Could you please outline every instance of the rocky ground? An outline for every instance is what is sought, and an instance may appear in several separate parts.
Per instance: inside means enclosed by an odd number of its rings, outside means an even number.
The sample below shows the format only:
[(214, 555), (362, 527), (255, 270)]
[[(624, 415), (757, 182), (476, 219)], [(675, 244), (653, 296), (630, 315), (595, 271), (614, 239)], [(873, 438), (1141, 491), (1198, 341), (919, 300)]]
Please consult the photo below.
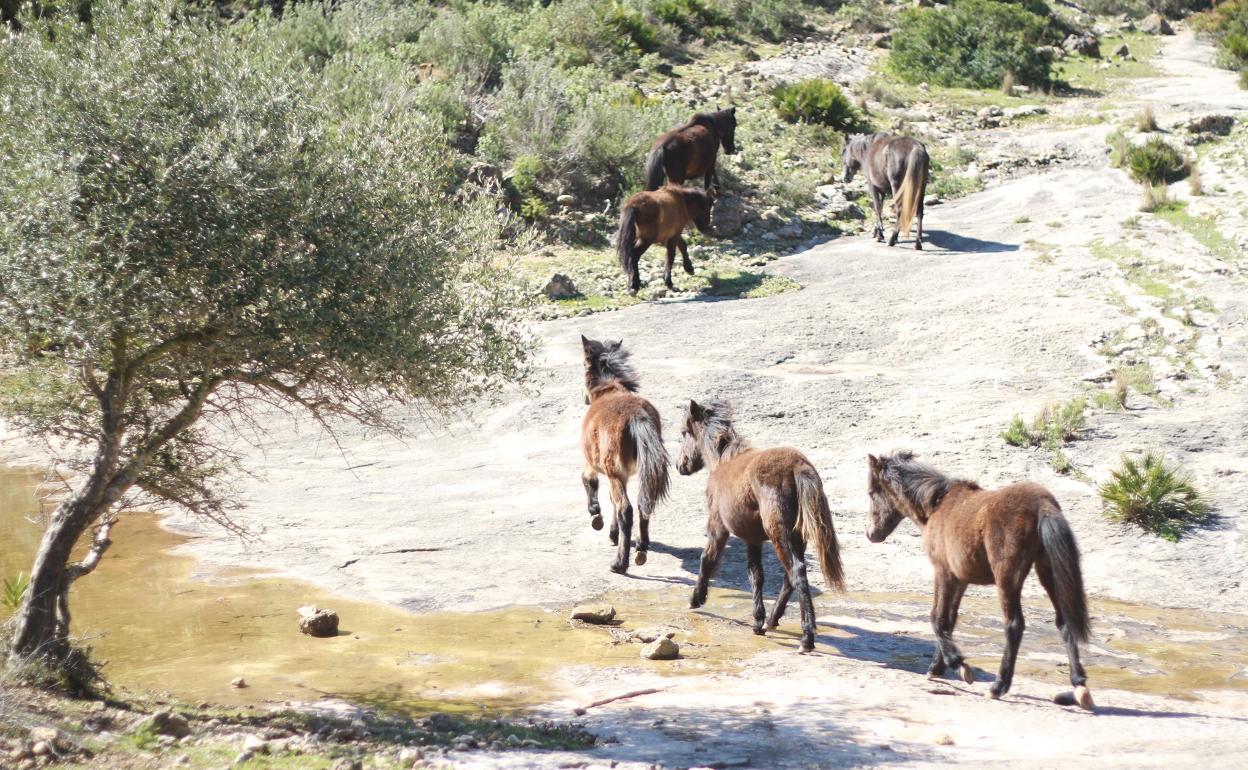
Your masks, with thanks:
[[(580, 722), (603, 743), (590, 751), (451, 751), (456, 767), (827, 767), (1005, 763), (1028, 768), (1081, 760), (1112, 767), (1243, 766), (1248, 759), (1248, 690), (1194, 677), (1155, 694), (1139, 682), (1178, 660), (1180, 645), (1197, 640), (1248, 667), (1239, 647), (1248, 621), (1248, 441), (1245, 156), (1248, 98), (1231, 73), (1212, 68), (1210, 48), (1184, 31), (1164, 39), (1151, 66), (1093, 92), (1020, 113), (996, 106), (910, 103), (907, 109), (978, 160), (958, 173), (986, 188), (928, 208), (926, 250), (881, 247), (863, 237), (832, 238), (771, 264), (766, 273), (802, 288), (751, 300), (686, 294), (607, 313), (543, 323), (540, 374), (531, 387), (454, 424), (406, 441), (342, 431), (337, 445), (309, 426), (273, 418), (270, 445), (245, 460), (264, 480), (246, 483), (240, 521), (259, 535), (248, 545), (191, 521), (169, 523), (196, 536), (188, 548), (210, 568), (261, 565), (341, 593), (423, 611), (478, 611), (514, 605), (561, 607), (609, 594), (622, 606), (657, 589), (681, 597), (692, 585), (704, 531), (703, 477), (677, 478), (654, 523), (651, 560), (628, 576), (611, 574), (606, 537), (588, 526), (580, 482), (579, 427), (582, 413), (579, 337), (623, 339), (642, 375), (643, 393), (660, 408), (672, 454), (687, 399), (719, 396), (735, 403), (741, 432), (760, 445), (798, 445), (820, 469), (834, 511), (851, 592), (817, 596), (818, 653), (802, 657), (785, 648), (757, 653), (733, 667), (670, 680), (659, 664), (565, 668), (543, 716), (566, 718), (574, 705), (643, 688), (658, 691), (588, 710)], [(882, 546), (865, 541), (865, 454), (905, 445), (945, 470), (992, 486), (1029, 477), (1054, 489), (1081, 543), (1096, 623), (1089, 657), (1131, 675), (1092, 684), (1099, 706), (1094, 714), (1052, 705), (1059, 654), (1048, 608), (1031, 600), (1021, 673), (1005, 701), (987, 699), (987, 670), (973, 686), (922, 678), (930, 645), (925, 606), (931, 571), (909, 524)], [(1123, 452), (1155, 448), (1189, 469), (1215, 502), (1216, 520), (1175, 542), (1106, 522), (1095, 490)], [(1139, 212), (1140, 188), (1109, 164), (1107, 138), (1147, 106), (1173, 142), (1194, 142), (1204, 194), (1177, 183), (1171, 193), (1189, 202), (1180, 212)], [(1134, 372), (1123, 409), (1093, 408), (1082, 436), (1056, 450), (1009, 447), (998, 435), (1015, 413), (1028, 418), (1050, 402), (1112, 389), (1115, 370)], [(1000, 628), (988, 590), (974, 590), (964, 629), (974, 661), (994, 668)], [(1236, 117), (1228, 137), (1188, 131), (1190, 119), (1214, 113)], [(746, 588), (743, 553), (730, 549), (718, 584)], [(1162, 607), (1230, 612), (1194, 625), (1163, 613)], [(1131, 658), (1109, 642), (1124, 636), (1163, 651)], [(747, 604), (737, 599), (706, 611), (744, 619)], [(774, 591), (779, 568), (769, 555), (766, 565)]]

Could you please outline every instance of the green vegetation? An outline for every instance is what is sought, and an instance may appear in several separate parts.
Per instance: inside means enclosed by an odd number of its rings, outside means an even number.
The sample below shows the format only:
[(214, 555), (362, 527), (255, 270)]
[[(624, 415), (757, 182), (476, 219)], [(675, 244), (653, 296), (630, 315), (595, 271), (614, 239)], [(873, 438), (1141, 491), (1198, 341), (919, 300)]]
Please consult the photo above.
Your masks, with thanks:
[(1146, 133), (1158, 131), (1158, 125), (1156, 121), (1155, 113), (1151, 105), (1145, 107), (1137, 117), (1135, 122), (1135, 126), (1137, 131)]
[(779, 85), (773, 91), (773, 105), (781, 118), (790, 123), (815, 123), (831, 127), (839, 131), (857, 131), (866, 130), (861, 117), (853, 105), (833, 80), (816, 78), (798, 82)]
[(23, 572), (18, 572), (14, 577), (4, 579), (0, 591), (0, 605), (13, 613), (19, 608), (29, 586), (29, 577)]
[(1199, 30), (1205, 32), (1213, 37), (1218, 47), (1218, 64), (1226, 68), (1240, 71), (1240, 88), (1248, 87), (1248, 0), (1225, 0), (1206, 12), (1194, 17), (1194, 26)]
[(927, 82), (934, 85), (982, 88), (999, 88), (1008, 72), (1018, 83), (1043, 87), (1050, 83), (1051, 53), (1042, 47), (1056, 42), (1051, 25), (1034, 11), (1048, 12), (1043, 2), (1019, 4), (986, 0), (955, 0), (948, 9), (909, 9), (900, 14), (893, 36), (888, 67), (902, 79), (912, 83)]
[(711, 296), (736, 297), (745, 299), (771, 296), (799, 289), (801, 285), (790, 278), (740, 270), (723, 270), (710, 273), (707, 279), (708, 283), (705, 293)]
[(1160, 137), (1153, 137), (1141, 144), (1128, 144), (1122, 157), (1123, 164), (1135, 180), (1145, 184), (1156, 185), (1173, 182), (1185, 176), (1188, 170), (1188, 161), (1171, 143)]
[(1054, 450), (1062, 444), (1078, 439), (1082, 430), (1086, 427), (1087, 400), (1081, 396), (1066, 402), (1058, 402), (1047, 405), (1034, 417), (1029, 425), (1019, 415), (1015, 415), (1007, 427), (1000, 435), (1009, 444), (1015, 446), (1042, 446)]
[(1132, 524), (1175, 542), (1188, 530), (1206, 520), (1211, 510), (1211, 505), (1194, 484), (1190, 476), (1166, 462), (1161, 455), (1149, 451), (1141, 457), (1123, 456), (1121, 466), (1112, 472), (1110, 480), (1101, 485), (1099, 491), (1108, 517), (1113, 521)]
[(1184, 230), (1209, 251), (1212, 256), (1225, 261), (1234, 262), (1240, 258), (1240, 251), (1232, 240), (1223, 235), (1212, 218), (1192, 214), (1185, 203), (1180, 202), (1155, 212), (1160, 218)]

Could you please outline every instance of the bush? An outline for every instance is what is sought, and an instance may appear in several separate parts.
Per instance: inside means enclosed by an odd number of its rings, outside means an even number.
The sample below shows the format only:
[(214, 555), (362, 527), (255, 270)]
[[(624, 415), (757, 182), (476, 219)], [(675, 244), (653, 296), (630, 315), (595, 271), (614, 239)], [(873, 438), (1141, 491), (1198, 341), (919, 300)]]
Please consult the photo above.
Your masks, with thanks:
[(1211, 35), (1218, 47), (1217, 63), (1223, 67), (1240, 71), (1240, 88), (1248, 88), (1248, 0), (1226, 0), (1206, 12), (1194, 17), (1194, 26), (1199, 30)]
[(503, 68), (512, 53), (511, 39), (520, 23), (520, 15), (507, 8), (491, 4), (472, 4), (461, 10), (451, 7), (444, 8), (422, 32), (417, 47), (421, 62), (433, 65), (468, 87), (495, 87), (499, 84)]
[(1186, 175), (1188, 164), (1183, 155), (1172, 145), (1161, 137), (1153, 137), (1142, 144), (1132, 144), (1127, 146), (1123, 162), (1133, 178), (1144, 184), (1155, 185), (1175, 181)]
[(1009, 444), (1015, 446), (1044, 446), (1048, 448), (1055, 448), (1061, 444), (1076, 440), (1086, 425), (1086, 400), (1082, 397), (1063, 403), (1055, 403), (1047, 405), (1033, 419), (1030, 426), (1019, 416), (1015, 415), (1008, 426), (1000, 435)]
[(639, 11), (625, 3), (594, 0), (566, 0), (531, 11), (527, 22), (517, 35), (517, 44), (533, 58), (549, 58), (564, 67), (578, 67), (592, 64), (617, 76), (637, 67), (641, 56), (673, 45), (677, 42), (674, 30), (651, 22)]
[(731, 9), (732, 16), (743, 29), (749, 33), (759, 35), (769, 40), (776, 41), (782, 38), (786, 30), (800, 26), (804, 20), (802, 12), (801, 3), (790, 0), (726, 0), (721, 4)]
[(680, 30), (683, 37), (709, 38), (718, 37), (724, 28), (732, 22), (732, 16), (716, 5), (707, 3), (702, 0), (658, 0), (650, 5), (651, 11), (662, 21)]
[(817, 78), (778, 86), (772, 92), (773, 105), (781, 118), (790, 123), (813, 123), (832, 127), (841, 131), (861, 131), (861, 118), (857, 110), (834, 81), (822, 78)]
[(956, 0), (948, 10), (910, 9), (901, 14), (893, 35), (888, 67), (908, 82), (927, 82), (935, 85), (986, 88), (998, 88), (1007, 72), (1012, 73), (1017, 82), (1034, 86), (1047, 86), (1050, 82), (1051, 54), (1041, 47), (1051, 42), (1047, 20), (1017, 5), (991, 0)]
[(1112, 472), (1110, 480), (1101, 485), (1099, 489), (1107, 515), (1113, 521), (1133, 524), (1175, 542), (1189, 528), (1206, 520), (1211, 510), (1210, 504), (1188, 475), (1167, 464), (1160, 455), (1149, 452), (1138, 458), (1123, 455), (1121, 467)]

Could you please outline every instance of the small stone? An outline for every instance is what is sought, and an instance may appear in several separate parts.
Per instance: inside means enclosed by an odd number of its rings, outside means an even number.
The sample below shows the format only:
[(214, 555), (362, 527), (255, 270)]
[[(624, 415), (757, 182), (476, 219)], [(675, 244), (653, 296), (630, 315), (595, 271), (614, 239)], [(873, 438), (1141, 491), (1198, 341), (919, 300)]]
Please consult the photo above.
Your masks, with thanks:
[(576, 203), (576, 198), (569, 194), (562, 194), (556, 197), (557, 203), (564, 208), (568, 208), (572, 206)]
[(407, 747), (400, 750), (398, 756), (398, 761), (404, 765), (409, 765), (416, 762), (423, 761), (425, 758), (424, 752), (419, 748)]
[(679, 658), (679, 646), (672, 640), (668, 638), (661, 638), (642, 647), (640, 651), (640, 657), (645, 659), (654, 660), (669, 660)]
[(230, 685), (233, 688), (239, 689), (246, 688), (248, 685), (243, 677), (237, 677), (231, 680)]
[(52, 753), (52, 749), (48, 742), (44, 741), (37, 741), (32, 745), (30, 750), (33, 755), (39, 757), (48, 755)]
[(551, 275), (545, 283), (542, 289), (543, 295), (552, 300), (572, 298), (579, 295), (580, 293), (573, 280), (568, 276), (564, 274), (556, 272)]
[(593, 624), (603, 624), (608, 623), (615, 619), (616, 611), (613, 606), (605, 605), (583, 605), (575, 607), (572, 611), (571, 616), (572, 620), (579, 620)]
[(1113, 50), (1112, 55), (1121, 58), (1126, 58), (1130, 56), (1130, 49), (1126, 43), (1122, 43)]
[(232, 764), (235, 766), (239, 766), (248, 762), (255, 757), (254, 752), (247, 751), (243, 751), (235, 757)]
[(947, 734), (940, 734), (935, 738), (934, 742), (936, 745), (947, 746), (951, 746), (955, 744), (953, 737)]
[(251, 752), (255, 754), (265, 754), (269, 753), (269, 744), (265, 739), (257, 735), (247, 735), (243, 741), (242, 748), (245, 752)]
[(339, 617), (336, 612), (311, 605), (299, 607), (297, 611), (300, 617), (299, 626), (301, 633), (318, 638), (324, 638), (337, 636), (339, 627)]
[(646, 643), (650, 643), (660, 639), (670, 639), (675, 636), (676, 630), (666, 626), (658, 627), (645, 627), (634, 630), (630, 635), (630, 639)]
[(332, 770), (363, 770), (363, 761), (356, 759), (343, 759), (334, 764)]
[(670, 93), (676, 91), (676, 84), (674, 78), (668, 78), (662, 84), (660, 88), (663, 92)]

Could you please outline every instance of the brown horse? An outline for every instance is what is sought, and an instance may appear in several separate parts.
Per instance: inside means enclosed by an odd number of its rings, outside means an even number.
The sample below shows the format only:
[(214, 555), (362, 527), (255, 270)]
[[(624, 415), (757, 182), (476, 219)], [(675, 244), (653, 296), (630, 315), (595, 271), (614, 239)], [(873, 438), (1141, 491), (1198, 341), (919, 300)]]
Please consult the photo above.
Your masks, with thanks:
[(835, 531), (819, 474), (800, 451), (790, 448), (754, 449), (733, 429), (731, 408), (724, 402), (713, 401), (704, 406), (691, 400), (683, 431), (677, 470), (683, 475), (691, 475), (706, 466), (710, 471), (707, 487), (708, 541), (701, 558), (698, 580), (689, 605), (696, 609), (705, 603), (710, 582), (730, 533), (745, 541), (753, 596), (754, 633), (764, 635), (762, 546), (770, 541), (785, 572), (782, 585), (766, 626), (775, 630), (794, 588), (798, 590), (801, 613), (803, 651), (814, 650), (815, 618), (807, 575), (805, 550), (808, 543), (816, 549), (825, 581), (843, 591), (844, 581)]
[(676, 249), (681, 251), (684, 271), (692, 276), (694, 271), (682, 233), (692, 223), (701, 233), (709, 233), (713, 200), (706, 192), (694, 188), (668, 185), (659, 190), (639, 192), (630, 197), (623, 206), (616, 242), (617, 255), (621, 269), (629, 280), (629, 292), (635, 294), (641, 286), (639, 267), (640, 256), (654, 243), (664, 243), (667, 249), (664, 270), (664, 283), (669, 289), (673, 287), (671, 275)]
[(622, 347), (622, 341), (602, 343), (582, 337), (585, 374), (585, 398), (589, 408), (582, 425), (582, 445), (585, 461), (582, 478), (588, 499), (588, 510), (593, 528), (599, 531), (603, 525), (598, 498), (598, 474), (608, 476), (614, 509), (614, 519), (609, 538), (617, 548), (617, 558), (610, 568), (621, 575), (627, 572), (634, 510), (627, 495), (627, 482), (634, 475), (639, 476), (639, 534), (636, 557), (637, 566), (645, 564), (649, 545), (649, 519), (658, 502), (667, 496), (669, 484), (669, 458), (662, 441), (660, 416), (654, 406), (636, 393), (639, 387), (637, 378), (628, 362), (629, 355)]
[(960, 602), (968, 584), (995, 584), (1006, 622), (1006, 648), (990, 695), (997, 699), (1010, 690), (1017, 654), (1025, 626), (1020, 597), (1023, 585), (1032, 566), (1055, 609), (1056, 619), (1068, 655), (1073, 693), (1062, 693), (1057, 702), (1091, 709), (1093, 704), (1079, 656), (1078, 641), (1088, 641), (1090, 624), (1077, 544), (1057, 501), (1047, 489), (1034, 483), (1019, 483), (995, 491), (983, 490), (976, 482), (949, 478), (904, 451), (878, 457), (869, 454), (869, 492), (871, 504), (867, 533), (870, 542), (881, 543), (905, 516), (922, 529), (924, 547), (935, 570), (935, 592), (931, 620), (938, 641), (928, 675), (936, 678), (952, 667), (970, 684), (974, 676), (952, 638)]
[(929, 179), (929, 158), (923, 143), (908, 137), (899, 137), (884, 132), (870, 135), (845, 135), (841, 158), (845, 169), (844, 181), (848, 184), (859, 169), (863, 169), (868, 188), (872, 196), (876, 225), (873, 233), (878, 241), (884, 241), (884, 227), (882, 213), (883, 200), (886, 195), (891, 196), (898, 220), (887, 244), (894, 246), (900, 235), (908, 238), (911, 221), (917, 219), (916, 250), (922, 250), (924, 203), (926, 186)]
[(658, 190), (666, 177), (670, 184), (683, 184), (687, 179), (704, 176), (704, 189), (709, 191), (717, 184), (716, 167), (717, 151), (722, 143), (725, 154), (731, 155), (736, 153), (735, 139), (736, 117), (735, 107), (711, 113), (696, 113), (689, 123), (660, 135), (653, 143), (646, 162), (646, 191)]

